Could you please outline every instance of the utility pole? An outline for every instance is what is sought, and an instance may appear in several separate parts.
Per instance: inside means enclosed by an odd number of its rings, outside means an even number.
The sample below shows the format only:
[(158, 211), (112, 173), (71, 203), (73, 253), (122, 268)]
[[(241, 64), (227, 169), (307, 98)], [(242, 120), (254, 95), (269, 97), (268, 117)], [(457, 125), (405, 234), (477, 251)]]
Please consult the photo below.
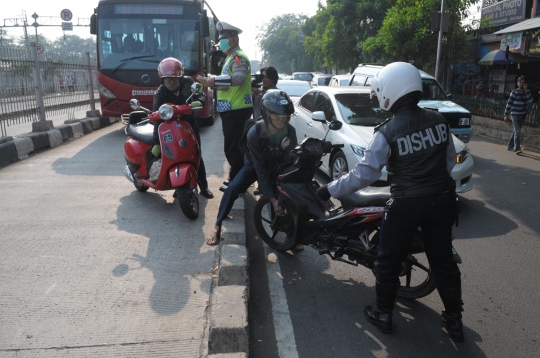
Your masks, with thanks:
[(440, 22), (438, 39), (437, 52), (436, 60), (435, 77), (438, 81), (439, 79), (438, 77), (439, 73), (439, 65), (441, 53), (442, 39), (443, 32), (444, 16), (444, 12), (445, 0), (441, 1)]

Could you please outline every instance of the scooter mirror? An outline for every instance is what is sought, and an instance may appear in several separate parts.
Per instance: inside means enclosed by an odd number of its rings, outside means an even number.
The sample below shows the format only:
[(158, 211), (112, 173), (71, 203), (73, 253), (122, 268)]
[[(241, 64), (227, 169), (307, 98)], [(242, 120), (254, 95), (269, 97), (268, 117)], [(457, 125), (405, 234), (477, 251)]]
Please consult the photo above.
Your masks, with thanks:
[(343, 123), (337, 120), (333, 120), (329, 125), (329, 129), (335, 131), (336, 131), (342, 128)]
[(131, 99), (130, 102), (130, 107), (135, 110), (141, 109), (140, 108), (140, 104), (139, 100), (135, 99)]
[(289, 137), (285, 137), (282, 141), (281, 144), (281, 148), (284, 150), (290, 146), (291, 141)]
[(203, 91), (203, 85), (197, 82), (194, 82), (191, 87), (191, 91), (193, 94), (198, 93), (202, 93)]

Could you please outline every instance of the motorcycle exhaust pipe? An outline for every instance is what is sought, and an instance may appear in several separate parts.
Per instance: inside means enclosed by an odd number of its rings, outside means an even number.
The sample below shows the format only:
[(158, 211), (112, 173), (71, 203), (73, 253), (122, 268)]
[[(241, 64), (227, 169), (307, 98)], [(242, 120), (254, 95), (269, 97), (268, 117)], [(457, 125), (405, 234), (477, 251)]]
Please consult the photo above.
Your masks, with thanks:
[(122, 171), (124, 175), (130, 182), (134, 183), (134, 179), (130, 169), (128, 165), (125, 165), (125, 166)]

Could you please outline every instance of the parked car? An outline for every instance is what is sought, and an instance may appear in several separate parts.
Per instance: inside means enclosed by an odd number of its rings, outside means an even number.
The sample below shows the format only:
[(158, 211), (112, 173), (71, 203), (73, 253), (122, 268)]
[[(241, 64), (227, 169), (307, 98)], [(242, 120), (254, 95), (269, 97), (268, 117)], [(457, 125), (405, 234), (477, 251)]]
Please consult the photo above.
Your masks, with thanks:
[[(450, 126), (452, 133), (465, 143), (469, 142), (472, 135), (471, 119), (472, 115), (468, 110), (451, 101), (451, 95), (447, 95), (437, 80), (433, 77), (425, 72), (419, 70), (422, 79), (423, 87), (423, 98), (419, 103), (420, 107), (433, 109), (438, 111), (445, 116)], [(383, 65), (360, 64), (354, 71), (350, 84), (352, 86), (370, 86), (374, 76), (378, 71), (384, 67)]]
[(313, 73), (309, 72), (296, 72), (292, 74), (293, 80), (300, 80), (309, 82), (313, 79), (314, 75)]
[[(334, 144), (344, 144), (343, 148), (336, 150), (329, 155), (324, 156), (321, 170), (334, 180), (347, 173), (362, 159), (365, 151), (372, 139), (375, 127), (391, 117), (391, 113), (381, 110), (376, 98), (370, 98), (370, 89), (365, 87), (355, 87), (345, 86), (333, 87), (329, 86), (312, 89), (303, 95), (295, 105), (295, 114), (291, 118), (291, 123), (296, 129), (298, 143), (307, 137), (324, 138), (328, 130), (327, 124), (315, 121), (311, 118), (322, 115), (327, 121), (338, 120), (344, 124), (339, 131), (330, 131), (326, 138)], [(467, 146), (460, 140), (452, 135), (456, 152), (456, 164), (450, 174), (456, 183), (456, 189), (459, 194), (472, 189), (472, 175), (474, 162)], [(388, 173), (384, 167), (380, 180), (384, 184), (388, 184)]]
[(330, 74), (315, 74), (311, 81), (311, 86), (312, 88), (320, 86), (328, 86), (331, 78), (334, 76)]
[(353, 75), (349, 74), (345, 75), (334, 75), (331, 79), (329, 85), (330, 86), (348, 86)]
[(297, 80), (278, 80), (277, 88), (282, 90), (286, 92), (290, 97), (293, 102), (297, 102), (299, 98), (312, 88), (309, 83), (305, 81)]

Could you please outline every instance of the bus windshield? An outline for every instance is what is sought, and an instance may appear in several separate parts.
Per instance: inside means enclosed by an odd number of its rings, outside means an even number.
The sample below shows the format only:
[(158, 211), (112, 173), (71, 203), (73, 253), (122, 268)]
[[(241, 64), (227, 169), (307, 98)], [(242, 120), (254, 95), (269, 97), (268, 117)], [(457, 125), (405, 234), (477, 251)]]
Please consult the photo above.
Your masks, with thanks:
[(99, 10), (98, 23), (98, 47), (99, 67), (101, 71), (105, 70), (116, 71), (121, 68), (123, 70), (155, 70), (162, 59), (169, 57), (177, 58), (183, 63), (186, 74), (191, 75), (198, 73), (200, 69), (199, 15), (197, 6), (175, 5), (168, 5), (117, 4), (113, 5), (102, 5)]

